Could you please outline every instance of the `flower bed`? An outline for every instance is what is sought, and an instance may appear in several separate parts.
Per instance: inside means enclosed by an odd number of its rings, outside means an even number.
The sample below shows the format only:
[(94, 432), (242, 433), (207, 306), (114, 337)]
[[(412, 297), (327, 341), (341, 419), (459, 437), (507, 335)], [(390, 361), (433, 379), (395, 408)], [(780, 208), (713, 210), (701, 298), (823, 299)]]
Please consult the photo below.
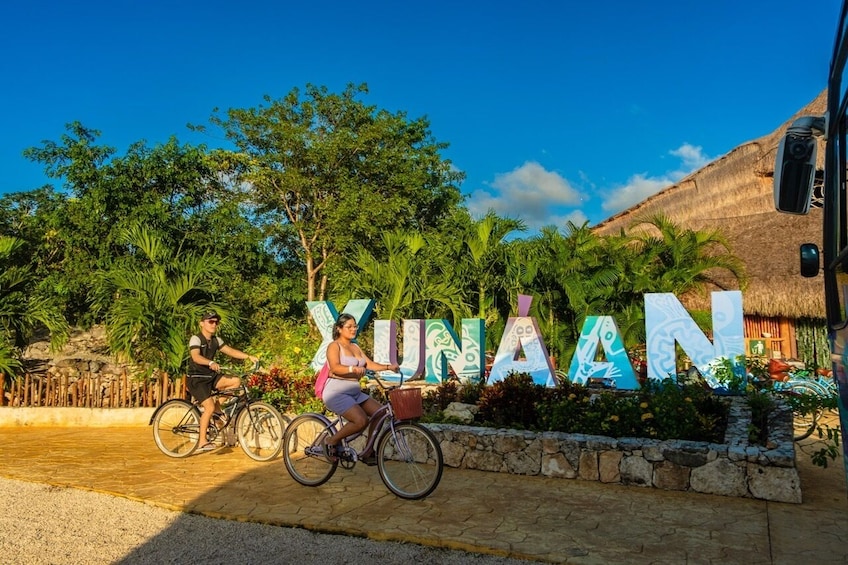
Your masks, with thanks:
[(748, 435), (751, 413), (743, 398), (731, 397), (724, 443), (636, 438), (614, 438), (592, 435), (498, 429), (449, 424), (425, 424), (438, 436), (445, 458), (445, 464), (451, 467), (569, 479), (587, 480), (664, 489), (796, 503), (801, 503), (800, 480), (796, 469), (791, 410), (783, 404), (776, 408), (765, 446), (750, 444)]

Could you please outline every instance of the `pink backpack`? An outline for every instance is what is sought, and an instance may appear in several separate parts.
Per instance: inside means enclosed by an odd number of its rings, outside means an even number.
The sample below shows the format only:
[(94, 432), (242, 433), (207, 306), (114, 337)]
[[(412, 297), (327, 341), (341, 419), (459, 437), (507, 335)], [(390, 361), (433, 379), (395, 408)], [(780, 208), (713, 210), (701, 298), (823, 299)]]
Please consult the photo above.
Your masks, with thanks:
[(322, 368), (317, 375), (315, 383), (315, 394), (317, 398), (323, 400), (323, 392), (330, 373), (329, 368), (329, 363), (325, 361), (325, 363)]

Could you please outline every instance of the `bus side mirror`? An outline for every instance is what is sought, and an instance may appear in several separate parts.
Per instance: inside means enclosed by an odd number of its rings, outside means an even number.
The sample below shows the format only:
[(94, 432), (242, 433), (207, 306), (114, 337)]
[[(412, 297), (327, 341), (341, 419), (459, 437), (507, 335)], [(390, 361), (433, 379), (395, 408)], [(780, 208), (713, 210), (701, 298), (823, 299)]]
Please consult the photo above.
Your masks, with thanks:
[(800, 271), (802, 276), (808, 278), (818, 276), (820, 269), (820, 263), (819, 250), (816, 244), (810, 243), (805, 243), (800, 246)]
[(795, 214), (807, 214), (809, 211), (815, 175), (817, 148), (817, 139), (813, 136), (823, 134), (825, 118), (803, 117), (793, 122), (779, 144), (775, 162), (774, 181), (774, 194), (775, 208), (781, 212)]

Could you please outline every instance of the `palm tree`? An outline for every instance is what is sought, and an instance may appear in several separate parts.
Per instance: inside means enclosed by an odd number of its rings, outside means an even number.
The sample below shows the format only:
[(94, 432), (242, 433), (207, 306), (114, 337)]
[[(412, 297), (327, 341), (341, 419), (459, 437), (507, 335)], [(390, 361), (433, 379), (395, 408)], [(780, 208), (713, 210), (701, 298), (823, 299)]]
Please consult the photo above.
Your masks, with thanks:
[(122, 241), (130, 246), (130, 259), (114, 263), (110, 268), (99, 273), (94, 302), (97, 309), (105, 312), (105, 322), (110, 348), (113, 353), (132, 362), (145, 365), (150, 369), (159, 368), (170, 373), (177, 372), (187, 357), (188, 338), (203, 308), (214, 307), (231, 328), (235, 325), (229, 307), (214, 300), (222, 276), (225, 272), (224, 260), (205, 254), (175, 252), (164, 245), (162, 238), (142, 226), (123, 230)]
[[(606, 295), (608, 313), (615, 316), (627, 347), (644, 342), (644, 294), (660, 292), (682, 296), (694, 292), (703, 293), (711, 284), (723, 289), (727, 286), (715, 276), (721, 271), (729, 272), (742, 289), (745, 285), (744, 266), (740, 260), (730, 253), (727, 241), (721, 233), (715, 230), (694, 230), (681, 228), (659, 213), (632, 226), (651, 226), (655, 229), (632, 235), (625, 234), (605, 237), (606, 256), (621, 274), (614, 285), (608, 288)], [(693, 311), (692, 317), (700, 327), (708, 327), (710, 320), (709, 312)]]
[(368, 250), (360, 248), (354, 259), (348, 261), (348, 268), (337, 276), (341, 288), (346, 288), (348, 297), (366, 297), (375, 299), (380, 317), (386, 319), (443, 317), (449, 313), (455, 322), (467, 315), (469, 310), (462, 298), (464, 294), (449, 274), (439, 270), (438, 264), (427, 251), (439, 247), (438, 243), (417, 232), (384, 232), (382, 239), (385, 249), (385, 260), (379, 260)]
[(634, 237), (636, 253), (644, 255), (651, 271), (651, 278), (655, 280), (653, 292), (668, 292), (680, 295), (690, 291), (703, 292), (710, 284), (725, 290), (727, 286), (716, 277), (717, 271), (729, 272), (742, 289), (747, 284), (744, 266), (741, 260), (732, 254), (728, 241), (718, 230), (695, 230), (680, 228), (663, 214), (657, 214), (635, 225), (652, 225), (659, 233), (658, 237), (647, 231)]
[(464, 239), (468, 252), (469, 262), (466, 276), (474, 287), (477, 301), (477, 316), (485, 320), (488, 327), (499, 315), (495, 302), (496, 291), (505, 290), (505, 273), (511, 263), (510, 246), (506, 241), (506, 237), (515, 232), (523, 232), (527, 228), (521, 220), (500, 217), (491, 210), (485, 216), (472, 224)]
[(603, 239), (593, 233), (585, 222), (581, 227), (568, 221), (565, 235), (553, 227), (544, 227), (532, 242), (536, 249), (534, 255), (537, 262), (535, 268), (537, 272), (532, 284), (534, 296), (533, 311), (539, 321), (551, 354), (559, 354), (566, 361), (573, 352), (585, 319), (587, 315), (607, 314), (605, 293), (619, 277), (619, 272), (608, 260), (604, 252)]
[(68, 325), (58, 305), (52, 298), (43, 296), (36, 291), (37, 281), (29, 265), (22, 265), (15, 257), (15, 252), (20, 249), (23, 243), (20, 239), (0, 235), (0, 372), (13, 376), (22, 366), (20, 358), (21, 352), (38, 329), (45, 328), (50, 332), (51, 345), (54, 349), (61, 346), (68, 336)]

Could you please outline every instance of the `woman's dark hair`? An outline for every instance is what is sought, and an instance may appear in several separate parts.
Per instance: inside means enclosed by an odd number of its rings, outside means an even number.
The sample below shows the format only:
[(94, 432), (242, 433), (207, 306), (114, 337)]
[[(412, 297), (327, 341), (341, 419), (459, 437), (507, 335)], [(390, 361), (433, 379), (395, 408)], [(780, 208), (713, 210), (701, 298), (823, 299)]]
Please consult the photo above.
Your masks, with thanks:
[(350, 314), (346, 313), (342, 313), (337, 320), (333, 326), (332, 335), (334, 340), (338, 338), (340, 334), (342, 328), (348, 321), (352, 320), (356, 322), (355, 318)]

